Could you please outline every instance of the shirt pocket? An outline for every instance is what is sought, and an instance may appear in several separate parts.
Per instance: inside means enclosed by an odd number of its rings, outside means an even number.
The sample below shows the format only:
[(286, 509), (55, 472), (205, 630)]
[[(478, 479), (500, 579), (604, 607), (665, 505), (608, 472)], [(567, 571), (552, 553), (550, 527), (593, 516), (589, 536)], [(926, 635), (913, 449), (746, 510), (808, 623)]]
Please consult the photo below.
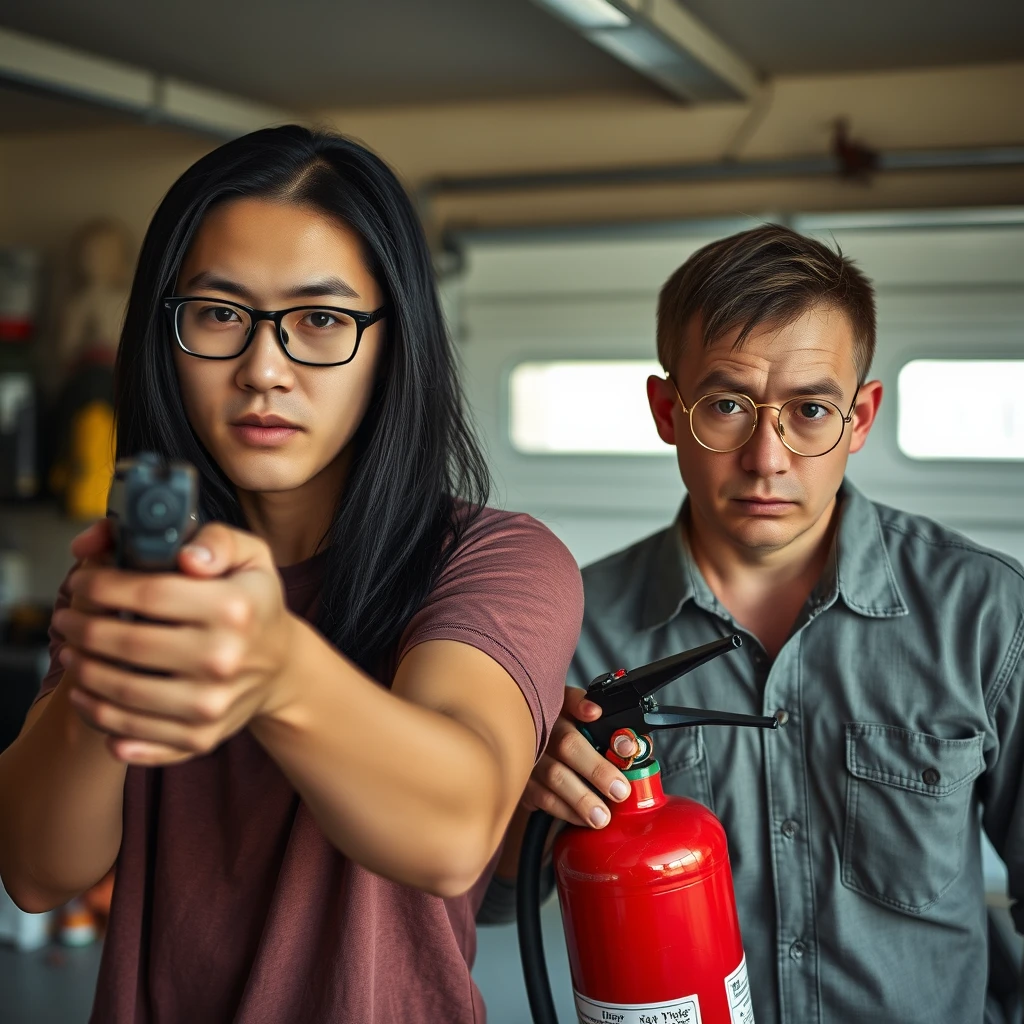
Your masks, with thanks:
[(941, 739), (925, 733), (877, 724), (851, 723), (846, 725), (847, 815), (842, 863), (842, 884), (876, 901), (909, 913), (920, 913), (937, 902), (957, 878), (961, 869), (964, 831), (972, 802), (973, 782), (983, 770), (982, 734), (963, 739)]
[(695, 800), (713, 810), (713, 800), (708, 761), (706, 755), (702, 726), (654, 733), (655, 756), (660, 766), (664, 788), (667, 793)]

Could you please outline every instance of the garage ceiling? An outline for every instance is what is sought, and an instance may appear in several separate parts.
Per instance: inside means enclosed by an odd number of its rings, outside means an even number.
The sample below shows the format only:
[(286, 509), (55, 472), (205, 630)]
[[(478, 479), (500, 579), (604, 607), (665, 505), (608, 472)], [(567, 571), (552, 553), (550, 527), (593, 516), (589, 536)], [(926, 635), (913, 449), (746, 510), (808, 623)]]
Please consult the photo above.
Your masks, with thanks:
[[(530, 0), (248, 0), (244, 6), (232, 0), (88, 0), (2, 0), (0, 27), (194, 84), (298, 113), (319, 109), (505, 99), (590, 93), (643, 95), (673, 103), (657, 85), (633, 71)], [(1024, 60), (1024, 0), (742, 0), (685, 0), (684, 6), (737, 55), (765, 75), (875, 70)], [(14, 82), (0, 83), (0, 134), (128, 124), (138, 117), (127, 110), (103, 109), (54, 92), (34, 92)]]
[(0, 10), (0, 25), (103, 56), (266, 103), (296, 109), (439, 102), (458, 99), (487, 99), (594, 91), (642, 90), (657, 95), (657, 89), (527, 0), (246, 0), (245, 5), (228, 0), (178, 0), (168, 4), (131, 0), (5, 0)]
[(1020, 0), (796, 0), (685, 0), (684, 6), (764, 73), (773, 75), (898, 69), (1024, 60), (1024, 2)]
[[(661, 96), (656, 87), (581, 38), (572, 29), (527, 0), (248, 0), (244, 5), (228, 0), (176, 0), (175, 4), (133, 0), (3, 0), (1, 26), (266, 103), (297, 109), (435, 102), (597, 92), (639, 92)], [(1024, 2), (1017, 0), (749, 0), (686, 0), (685, 6), (760, 71), (769, 74), (864, 70), (1024, 59)]]

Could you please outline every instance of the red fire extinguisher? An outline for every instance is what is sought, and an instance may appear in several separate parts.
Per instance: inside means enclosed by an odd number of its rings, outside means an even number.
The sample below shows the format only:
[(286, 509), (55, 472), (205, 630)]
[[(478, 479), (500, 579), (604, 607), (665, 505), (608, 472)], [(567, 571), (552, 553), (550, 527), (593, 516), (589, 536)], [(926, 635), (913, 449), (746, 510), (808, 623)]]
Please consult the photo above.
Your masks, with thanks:
[[(654, 730), (712, 724), (776, 728), (776, 718), (676, 707), (659, 707), (652, 694), (672, 680), (741, 645), (741, 637), (732, 636), (632, 671), (619, 670), (594, 679), (586, 697), (603, 708), (602, 718), (580, 730), (624, 771), (631, 784), (631, 795), (611, 809), (611, 822), (602, 830), (568, 827), (556, 839), (553, 857), (579, 1022), (586, 1024), (754, 1024), (725, 833), (715, 814), (696, 801), (665, 795), (650, 734)], [(528, 822), (520, 863), (517, 904), (520, 949), (534, 1024), (557, 1024), (543, 954), (539, 912), (539, 876), (551, 815), (536, 811)], [(626, 763), (613, 752), (614, 738), (624, 731), (636, 738), (640, 752)]]

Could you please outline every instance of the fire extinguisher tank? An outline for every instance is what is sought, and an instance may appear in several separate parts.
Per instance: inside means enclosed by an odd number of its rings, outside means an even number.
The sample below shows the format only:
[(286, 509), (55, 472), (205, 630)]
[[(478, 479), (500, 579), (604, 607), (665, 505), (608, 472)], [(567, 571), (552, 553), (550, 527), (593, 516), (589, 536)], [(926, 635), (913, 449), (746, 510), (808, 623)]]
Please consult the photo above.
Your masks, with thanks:
[(631, 796), (613, 808), (610, 823), (602, 830), (575, 828), (563, 830), (555, 844), (554, 863), (579, 1017), (584, 1022), (715, 1024), (753, 1024), (742, 944), (735, 906), (726, 835), (715, 814), (696, 801), (664, 794), (658, 763), (653, 761), (625, 772), (631, 783)]

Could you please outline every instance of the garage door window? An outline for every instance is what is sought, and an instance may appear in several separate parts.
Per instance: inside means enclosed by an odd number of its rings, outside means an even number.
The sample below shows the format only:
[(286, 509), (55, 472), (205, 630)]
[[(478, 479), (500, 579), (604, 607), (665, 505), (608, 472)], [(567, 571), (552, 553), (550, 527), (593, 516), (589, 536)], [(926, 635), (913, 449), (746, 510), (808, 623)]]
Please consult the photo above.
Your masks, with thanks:
[(900, 372), (898, 380), (898, 444), (904, 454), (915, 459), (999, 460), (1024, 460), (1024, 360), (955, 360), (921, 359), (907, 363)]
[(658, 362), (647, 360), (566, 360), (524, 362), (514, 367), (509, 380), (510, 414), (510, 436), (514, 449), (526, 454), (614, 455), (671, 454), (673, 450), (660, 441), (646, 399), (646, 379), (650, 374), (664, 375)]

